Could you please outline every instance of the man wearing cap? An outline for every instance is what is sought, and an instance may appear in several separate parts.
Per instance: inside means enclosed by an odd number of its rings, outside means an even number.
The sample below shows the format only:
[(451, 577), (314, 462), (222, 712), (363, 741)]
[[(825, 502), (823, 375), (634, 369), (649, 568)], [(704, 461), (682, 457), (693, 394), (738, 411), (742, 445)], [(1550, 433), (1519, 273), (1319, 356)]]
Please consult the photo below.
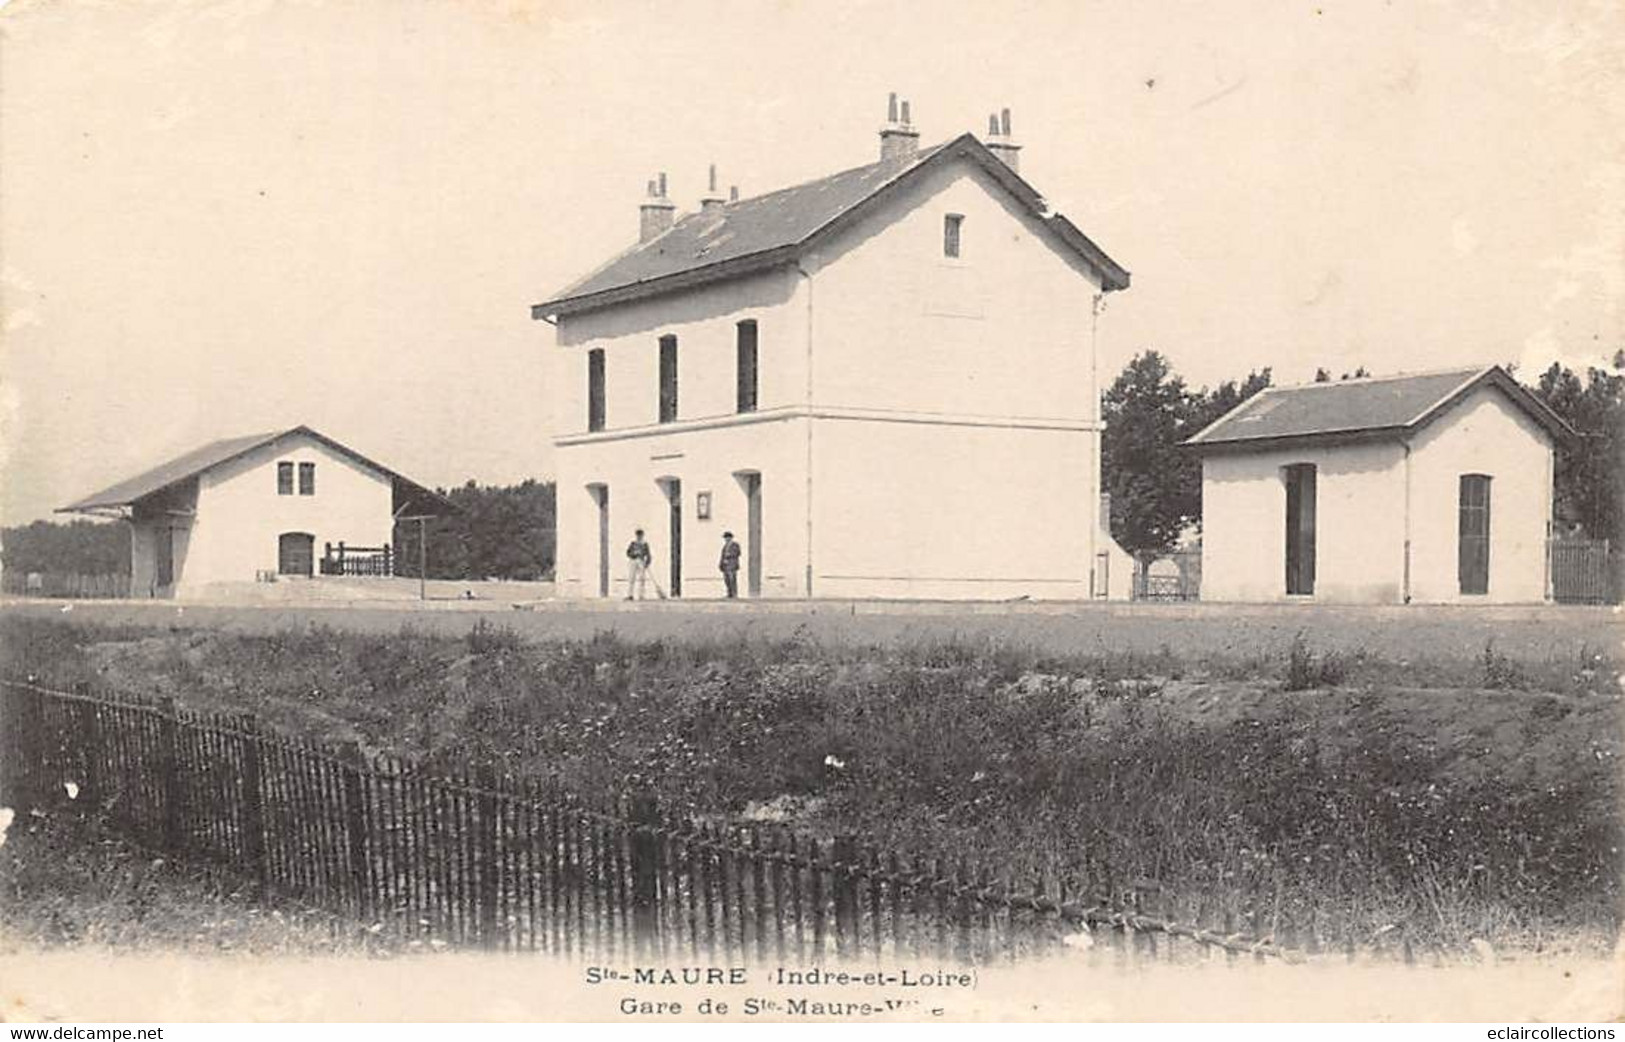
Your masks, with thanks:
[(740, 545), (735, 541), (732, 531), (723, 532), (723, 545), (719, 565), (725, 582), (727, 599), (737, 598), (737, 575), (741, 553)]
[(628, 545), (626, 553), (629, 561), (628, 591), (626, 600), (645, 599), (649, 567), (652, 560), (652, 554), (649, 546), (644, 537), (644, 531), (640, 528), (635, 531), (635, 539)]

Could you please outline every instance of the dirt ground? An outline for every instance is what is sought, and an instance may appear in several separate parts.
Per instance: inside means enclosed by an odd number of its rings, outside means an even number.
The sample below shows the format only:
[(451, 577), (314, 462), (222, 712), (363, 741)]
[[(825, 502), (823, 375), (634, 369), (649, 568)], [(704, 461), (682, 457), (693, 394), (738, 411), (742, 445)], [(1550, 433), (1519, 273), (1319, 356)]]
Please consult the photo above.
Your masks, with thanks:
[(763, 639), (798, 637), (848, 646), (885, 645), (900, 641), (949, 638), (999, 641), (1053, 654), (1172, 651), (1183, 657), (1280, 655), (1298, 633), (1315, 648), (1368, 654), (1394, 663), (1480, 659), (1491, 641), (1497, 654), (1530, 664), (1576, 662), (1588, 651), (1619, 655), (1625, 635), (1625, 617), (1615, 608), (1561, 607), (1388, 607), (1184, 604), (973, 604), (866, 602), (673, 603), (440, 601), (396, 606), (180, 605), (170, 602), (78, 602), (0, 601), (0, 613), (91, 623), (213, 629), (242, 633), (270, 633), (316, 625), (363, 633), (394, 633), (405, 627), (428, 634), (462, 636), (483, 621), (532, 638), (587, 638), (604, 631), (632, 640), (726, 639), (741, 634)]

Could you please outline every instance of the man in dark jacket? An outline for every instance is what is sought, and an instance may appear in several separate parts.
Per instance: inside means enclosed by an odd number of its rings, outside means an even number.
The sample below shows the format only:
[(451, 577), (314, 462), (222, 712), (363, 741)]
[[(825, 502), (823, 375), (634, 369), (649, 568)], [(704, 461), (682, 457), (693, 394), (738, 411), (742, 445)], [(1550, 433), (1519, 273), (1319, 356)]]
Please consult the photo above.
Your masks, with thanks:
[(719, 565), (726, 587), (726, 596), (730, 599), (737, 598), (737, 576), (741, 553), (740, 545), (734, 540), (733, 532), (723, 532), (723, 545)]

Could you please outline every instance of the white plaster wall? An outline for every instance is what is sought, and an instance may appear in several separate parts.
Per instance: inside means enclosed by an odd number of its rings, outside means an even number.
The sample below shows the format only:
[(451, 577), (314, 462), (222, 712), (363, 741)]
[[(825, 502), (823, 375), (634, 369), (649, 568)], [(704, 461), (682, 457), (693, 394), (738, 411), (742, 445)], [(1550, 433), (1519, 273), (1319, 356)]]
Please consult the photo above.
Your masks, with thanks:
[(908, 597), (958, 599), (1088, 599), (1097, 498), (1084, 479), (1095, 440), (1092, 432), (834, 419), (818, 420), (814, 435), (814, 594), (833, 597)]
[(1256, 602), (1308, 599), (1285, 594), (1285, 481), (1281, 470), (1290, 464), (1309, 463), (1317, 466), (1315, 603), (1397, 603), (1402, 601), (1404, 524), (1403, 448), (1394, 442), (1210, 455), (1203, 460), (1202, 600)]
[[(201, 475), (196, 514), (176, 594), (184, 598), (210, 583), (252, 581), (257, 571), (278, 568), (278, 538), (283, 532), (306, 532), (314, 535), (314, 554), (319, 563), (326, 542), (378, 546), (392, 540), (392, 479), (360, 465), (318, 441), (301, 435), (284, 439)], [(316, 492), (310, 496), (297, 495), (284, 495), (277, 493), (277, 463), (298, 462), (316, 463)]]
[[(1412, 475), (1413, 542), (1412, 595), (1415, 602), (1504, 603), (1541, 602), (1546, 596), (1546, 540), (1551, 519), (1552, 495), (1550, 481), (1553, 448), (1549, 436), (1496, 388), (1484, 386), (1423, 430), (1413, 442)], [(1460, 595), (1458, 573), (1459, 476), (1474, 473), (1491, 475), (1489, 587), (1486, 595)]]
[(566, 435), (587, 431), (588, 351), (599, 347), (605, 351), (606, 431), (658, 425), (659, 338), (669, 334), (678, 338), (678, 420), (687, 421), (730, 416), (736, 414), (737, 323), (750, 318), (758, 322), (758, 410), (806, 401), (805, 381), (807, 317), (801, 277), (782, 269), (558, 320), (557, 348), (550, 353), (550, 381), (554, 397), (555, 434)]
[[(559, 446), (556, 455), (558, 500), (557, 595), (566, 598), (598, 597), (598, 508), (587, 487), (597, 482), (609, 486), (611, 597), (626, 596), (627, 564), (624, 551), (636, 528), (643, 527), (653, 555), (651, 577), (669, 591), (670, 547), (668, 502), (658, 479), (676, 476), (683, 484), (683, 597), (690, 598), (722, 597), (725, 588), (717, 566), (723, 531), (731, 530), (743, 546), (747, 535), (746, 496), (735, 472), (755, 469), (762, 474), (763, 597), (805, 596), (806, 526), (806, 420), (764, 414), (757, 421), (740, 426), (655, 433)], [(696, 496), (703, 491), (711, 492), (712, 514), (708, 521), (696, 517)], [(745, 595), (745, 574), (742, 562), (741, 596)]]
[[(975, 165), (961, 161), (936, 169), (894, 197), (885, 209), (840, 234), (807, 263), (813, 274), (814, 404), (957, 415), (1093, 420), (1097, 412), (1091, 391), (1092, 307), (1100, 282), (1079, 260), (1054, 246), (1047, 233)], [(964, 215), (959, 259), (943, 257), (943, 221), (950, 212)]]

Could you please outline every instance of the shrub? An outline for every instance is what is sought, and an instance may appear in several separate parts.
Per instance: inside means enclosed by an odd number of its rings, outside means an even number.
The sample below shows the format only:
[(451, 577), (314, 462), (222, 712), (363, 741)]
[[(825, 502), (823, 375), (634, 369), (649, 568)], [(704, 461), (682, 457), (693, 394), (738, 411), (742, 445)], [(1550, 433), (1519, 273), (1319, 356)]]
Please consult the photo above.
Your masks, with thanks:
[(1286, 675), (1284, 685), (1285, 691), (1298, 691), (1324, 687), (1334, 687), (1343, 683), (1349, 672), (1349, 663), (1346, 656), (1335, 651), (1330, 651), (1317, 655), (1308, 645), (1300, 631), (1294, 638), (1288, 651)]

